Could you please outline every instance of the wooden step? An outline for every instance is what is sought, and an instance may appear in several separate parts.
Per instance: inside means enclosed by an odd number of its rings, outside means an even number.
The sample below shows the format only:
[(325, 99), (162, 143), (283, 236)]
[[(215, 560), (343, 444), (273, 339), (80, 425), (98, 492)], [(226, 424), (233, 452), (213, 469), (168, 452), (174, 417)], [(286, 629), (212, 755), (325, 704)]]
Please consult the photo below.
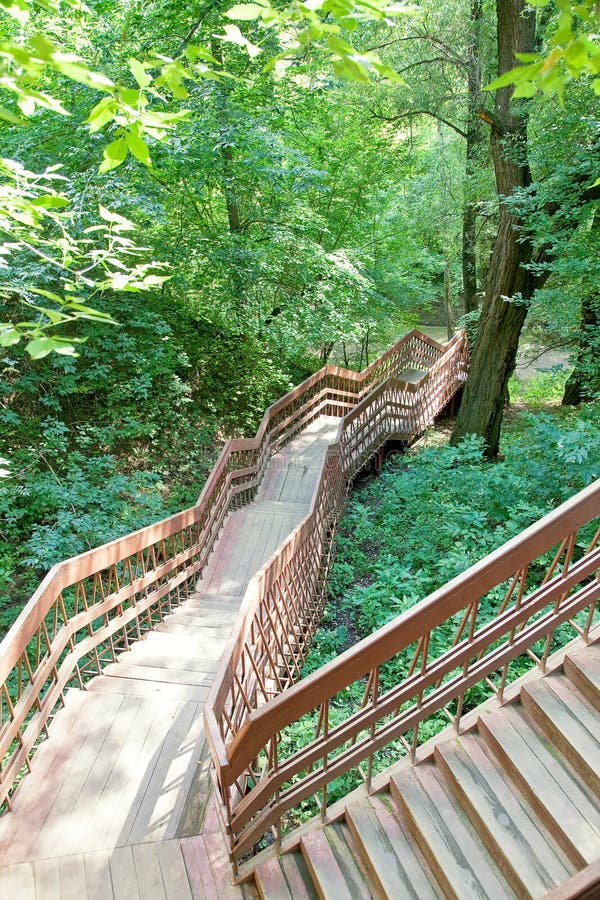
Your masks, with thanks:
[(528, 723), (526, 713), (520, 705), (512, 705), (479, 717), (478, 729), (502, 765), (576, 867), (583, 867), (600, 856), (600, 810), (591, 795), (587, 793), (577, 777), (563, 761), (557, 757), (555, 749)]
[(301, 838), (302, 853), (319, 897), (323, 900), (356, 900), (356, 898), (370, 898), (371, 896), (356, 862), (347, 848), (343, 848), (344, 840), (343, 835), (339, 830), (339, 826), (332, 825), (325, 828), (319, 828)]
[(264, 900), (309, 900), (317, 900), (318, 896), (305, 861), (300, 851), (295, 850), (271, 859), (257, 866), (254, 874), (259, 896)]
[(391, 795), (400, 809), (405, 813), (415, 839), (442, 888), (442, 896), (449, 898), (499, 898), (514, 898), (515, 894), (497, 867), (493, 859), (481, 842), (476, 830), (452, 795), (433, 763), (423, 762), (411, 770), (394, 775), (390, 782)]
[(88, 692), (96, 693), (134, 696), (142, 698), (149, 698), (189, 701), (204, 703), (208, 693), (209, 688), (180, 684), (172, 684), (100, 675), (91, 680), (86, 686)]
[(593, 704), (595, 708), (600, 710), (600, 645), (595, 644), (571, 654), (567, 654), (563, 664), (565, 672), (581, 693)]
[(579, 773), (596, 795), (600, 795), (600, 718), (597, 712), (574, 686), (565, 675), (553, 674), (530, 683), (523, 687), (521, 694), (522, 703), (536, 723), (541, 727), (560, 751)]
[(214, 675), (188, 669), (184, 669), (161, 667), (153, 667), (146, 665), (121, 662), (108, 665), (103, 671), (103, 676), (133, 679), (152, 682), (175, 684), (193, 685), (200, 688), (206, 688), (207, 692), (214, 679)]
[(475, 825), (479, 834), (517, 892), (524, 892), (525, 896), (539, 897), (571, 876), (575, 869), (545, 830), (543, 824), (515, 790), (511, 789), (504, 772), (495, 765), (483, 749), (484, 743), (478, 735), (466, 734), (459, 739), (441, 743), (435, 747), (435, 759)]
[(212, 660), (207, 664), (204, 660), (191, 656), (180, 655), (176, 656), (157, 653), (155, 645), (149, 646), (142, 642), (133, 645), (131, 650), (120, 654), (118, 658), (119, 663), (138, 666), (146, 666), (154, 668), (179, 669), (194, 672), (204, 676), (207, 682), (214, 680), (214, 674), (219, 660)]
[(175, 611), (163, 620), (164, 623), (172, 623), (191, 624), (199, 627), (212, 628), (216, 628), (231, 627), (235, 621), (237, 615), (237, 611), (233, 612), (227, 609), (223, 610), (216, 610), (212, 608), (196, 607), (189, 607), (185, 606)]
[(211, 641), (226, 641), (230, 634), (233, 622), (229, 622), (224, 625), (210, 627), (195, 621), (188, 621), (183, 618), (176, 620), (174, 616), (171, 616), (156, 626), (155, 632), (159, 633), (178, 634), (193, 636), (200, 635)]
[(180, 608), (183, 609), (192, 608), (220, 610), (222, 611), (227, 610), (233, 612), (239, 609), (240, 603), (240, 597), (232, 595), (204, 592), (196, 590)]
[(441, 891), (437, 887), (430, 871), (426, 871), (422, 859), (416, 854), (411, 836), (405, 832), (391, 810), (391, 798), (389, 794), (381, 794), (347, 805), (345, 818), (366, 869), (381, 895), (391, 900), (399, 895), (416, 900), (433, 900), (442, 896)]

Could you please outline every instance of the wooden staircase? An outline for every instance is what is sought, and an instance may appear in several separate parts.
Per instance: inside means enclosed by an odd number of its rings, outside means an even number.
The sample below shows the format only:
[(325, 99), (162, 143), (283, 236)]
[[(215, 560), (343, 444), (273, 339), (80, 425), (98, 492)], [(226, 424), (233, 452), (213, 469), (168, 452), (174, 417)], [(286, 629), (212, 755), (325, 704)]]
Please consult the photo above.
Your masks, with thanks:
[[(254, 873), (256, 887), (263, 900), (314, 898), (341, 900), (363, 898), (479, 898), (600, 897), (599, 873), (600, 845), (600, 642), (567, 653), (560, 668), (543, 677), (527, 678), (514, 701), (477, 714), (466, 732), (448, 739), (437, 738), (416, 765), (395, 767), (387, 780), (387, 786), (373, 794), (349, 800), (336, 821), (304, 832), (295, 846), (258, 864)], [(584, 886), (581, 893), (551, 893), (575, 876)]]

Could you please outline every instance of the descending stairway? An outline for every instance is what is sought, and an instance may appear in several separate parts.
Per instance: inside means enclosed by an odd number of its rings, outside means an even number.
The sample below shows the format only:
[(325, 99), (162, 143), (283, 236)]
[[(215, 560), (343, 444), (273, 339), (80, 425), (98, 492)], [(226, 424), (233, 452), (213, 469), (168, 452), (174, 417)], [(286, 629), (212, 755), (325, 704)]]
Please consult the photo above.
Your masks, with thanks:
[[(340, 900), (363, 898), (492, 898), (541, 898), (600, 857), (600, 643), (569, 653), (559, 671), (524, 683), (517, 701), (479, 715), (475, 729), (450, 739), (437, 741), (431, 752), (414, 767), (397, 768), (383, 791), (348, 802), (340, 819), (304, 833), (296, 847), (258, 864), (254, 877), (260, 896), (266, 900), (313, 898)], [(600, 897), (600, 888), (592, 888), (586, 897)]]

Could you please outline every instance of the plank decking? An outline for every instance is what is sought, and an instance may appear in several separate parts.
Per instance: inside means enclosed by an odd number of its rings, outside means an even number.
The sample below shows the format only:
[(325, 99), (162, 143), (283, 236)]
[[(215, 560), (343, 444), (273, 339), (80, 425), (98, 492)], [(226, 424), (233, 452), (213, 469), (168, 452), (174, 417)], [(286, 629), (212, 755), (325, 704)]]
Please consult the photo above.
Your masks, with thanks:
[(231, 873), (219, 822), (210, 802), (209, 758), (202, 721), (202, 709), (218, 663), (233, 626), (248, 582), (308, 511), (327, 445), (334, 439), (340, 420), (321, 416), (272, 459), (254, 503), (229, 515), (194, 596), (88, 684), (87, 690), (69, 689), (64, 706), (54, 718), (48, 739), (40, 746), (32, 773), (25, 778), (16, 795), (12, 812), (0, 819), (0, 897), (12, 900), (59, 898), (172, 898), (255, 895), (252, 888), (229, 887)]

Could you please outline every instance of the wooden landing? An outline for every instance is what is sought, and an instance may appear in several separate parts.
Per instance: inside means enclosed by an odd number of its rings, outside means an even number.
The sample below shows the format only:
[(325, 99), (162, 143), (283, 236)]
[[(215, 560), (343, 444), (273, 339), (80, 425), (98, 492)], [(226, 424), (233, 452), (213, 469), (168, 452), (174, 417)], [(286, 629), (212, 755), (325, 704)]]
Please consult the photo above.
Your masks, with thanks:
[(307, 513), (327, 445), (334, 439), (340, 420), (322, 416), (271, 460), (255, 503), (229, 515), (197, 591), (190, 600), (88, 684), (86, 691), (71, 689), (36, 757), (32, 773), (25, 777), (14, 799), (14, 810), (0, 819), (0, 898), (13, 900), (141, 898), (255, 897), (254, 889), (229, 886), (231, 871), (220, 824), (210, 803), (209, 756), (202, 723), (203, 705), (250, 579)]

